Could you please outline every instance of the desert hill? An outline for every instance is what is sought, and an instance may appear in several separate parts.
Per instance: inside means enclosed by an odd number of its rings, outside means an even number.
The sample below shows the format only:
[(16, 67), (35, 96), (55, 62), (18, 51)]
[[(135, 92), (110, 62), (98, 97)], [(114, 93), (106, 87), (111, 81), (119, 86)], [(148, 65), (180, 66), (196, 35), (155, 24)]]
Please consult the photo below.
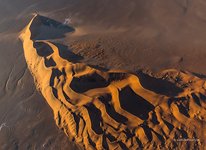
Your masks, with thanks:
[[(77, 111), (84, 104), (90, 114), (81, 116), (87, 116), (93, 125), (90, 130), (99, 136), (105, 133), (102, 147), (107, 148), (108, 139), (108, 132), (117, 133), (114, 138), (109, 137), (109, 142), (117, 143), (116, 147), (129, 148), (135, 145), (146, 148), (153, 144), (162, 148), (170, 147), (174, 149), (204, 149), (204, 115), (205, 101), (204, 84), (206, 72), (204, 68), (206, 64), (205, 59), (205, 38), (206, 28), (205, 17), (205, 0), (170, 0), (166, 1), (160, 0), (126, 0), (86, 0), (61, 0), (57, 1), (51, 0), (33, 0), (29, 1), (21, 0), (0, 0), (0, 108), (0, 149), (7, 150), (41, 149), (45, 150), (62, 149), (78, 149), (75, 143), (81, 146), (85, 145), (85, 141), (77, 140), (69, 133), (65, 135), (67, 123), (63, 126), (62, 119), (59, 124), (54, 121), (54, 108), (48, 105), (48, 99), (41, 91), (42, 81), (46, 80), (49, 84), (48, 88), (52, 88), (49, 95), (53, 94), (56, 101), (60, 99), (71, 99), (71, 92), (59, 96), (59, 81), (72, 72), (63, 69), (70, 65), (78, 64), (75, 70), (82, 73), (77, 76), (71, 76), (65, 79), (77, 97), (72, 99)], [(111, 120), (123, 125), (125, 130), (115, 132), (103, 130), (107, 119), (97, 120), (102, 117), (102, 112), (111, 117)], [(48, 77), (50, 81), (42, 76), (42, 70), (35, 72), (33, 68), (38, 60), (46, 60), (41, 64), (50, 70)], [(27, 25), (27, 32), (32, 34), (21, 39), (30, 43), (25, 46), (19, 38), (21, 32)], [(185, 139), (200, 139), (200, 143), (193, 141), (172, 141), (173, 137), (181, 137)], [(133, 83), (133, 78), (139, 89), (154, 94), (149, 98), (150, 94), (141, 94)], [(96, 109), (97, 116), (90, 116), (100, 102), (105, 109)], [(36, 60), (31, 56), (27, 46), (37, 52)], [(117, 138), (121, 132), (126, 133), (126, 141)], [(64, 19), (71, 19), (70, 23), (63, 27)], [(88, 107), (82, 100), (82, 94), (86, 99), (86, 103), (92, 101)], [(103, 123), (97, 128), (92, 128), (101, 122)], [(74, 110), (70, 110), (72, 115), (77, 114)], [(33, 18), (36, 13), (42, 17)], [(25, 58), (24, 52), (28, 52), (29, 56)], [(133, 131), (135, 125), (140, 128)], [(112, 91), (117, 91), (116, 94), (111, 95)], [(79, 118), (75, 118), (76, 126)], [(78, 125), (75, 129), (80, 133)], [(66, 111), (71, 106), (65, 106)], [(96, 147), (93, 142), (90, 147)], [(130, 116), (138, 118), (133, 120)], [(72, 142), (69, 137), (77, 142)], [(69, 104), (66, 100), (63, 104)], [(33, 69), (34, 74), (30, 75)], [(157, 94), (157, 98), (152, 97)], [(143, 128), (138, 126), (143, 124)], [(144, 135), (139, 138), (139, 134)], [(91, 98), (95, 100), (95, 104)]]

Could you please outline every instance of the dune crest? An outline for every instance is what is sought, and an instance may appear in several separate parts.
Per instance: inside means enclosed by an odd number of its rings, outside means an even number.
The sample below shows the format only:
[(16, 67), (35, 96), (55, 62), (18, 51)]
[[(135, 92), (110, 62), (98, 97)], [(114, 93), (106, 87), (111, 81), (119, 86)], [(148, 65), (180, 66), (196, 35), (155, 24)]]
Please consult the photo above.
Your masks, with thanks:
[[(201, 127), (205, 127), (206, 105), (205, 80), (192, 75), (174, 70), (169, 70), (163, 71), (160, 75), (162, 79), (158, 79), (141, 73), (135, 74), (117, 70), (104, 70), (95, 68), (87, 64), (78, 61), (68, 53), (68, 56), (62, 57), (61, 51), (55, 43), (49, 42), (50, 37), (46, 37), (46, 35), (41, 35), (41, 31), (47, 28), (49, 32), (53, 29), (58, 32), (59, 25), (55, 26), (51, 26), (44, 20), (45, 18), (36, 14), (29, 24), (22, 32), (20, 37), (22, 39), (25, 57), (29, 69), (33, 76), (37, 88), (42, 94), (54, 112), (54, 118), (58, 127), (64, 130), (66, 134), (80, 146), (86, 149), (136, 149), (140, 148), (149, 149), (163, 148), (164, 149), (183, 148), (204, 147), (206, 131)], [(175, 139), (198, 139), (195, 141), (188, 142), (184, 141), (178, 141)], [(168, 84), (168, 93), (162, 93)], [(163, 81), (167, 78), (175, 83)], [(69, 28), (60, 27), (62, 32)], [(162, 86), (160, 88), (160, 82), (164, 82)], [(158, 85), (150, 85), (152, 83)]]

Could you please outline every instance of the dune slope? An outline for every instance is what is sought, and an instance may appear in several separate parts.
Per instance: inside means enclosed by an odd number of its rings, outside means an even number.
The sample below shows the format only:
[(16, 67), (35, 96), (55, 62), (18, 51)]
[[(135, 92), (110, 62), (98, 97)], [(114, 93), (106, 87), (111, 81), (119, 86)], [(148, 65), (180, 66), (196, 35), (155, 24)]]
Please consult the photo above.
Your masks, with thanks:
[[(203, 127), (205, 127), (206, 107), (205, 79), (199, 78), (191, 74), (180, 72), (176, 70), (167, 70), (160, 73), (159, 76), (154, 77), (141, 73), (130, 73), (126, 71), (101, 69), (79, 61), (76, 59), (75, 55), (70, 52), (64, 52), (53, 42), (51, 42), (47, 39), (61, 38), (55, 33), (64, 32), (72, 32), (76, 30), (67, 26), (62, 26), (56, 22), (50, 22), (52, 25), (47, 22), (46, 18), (36, 14), (29, 24), (21, 33), (21, 37), (23, 44), (25, 58), (29, 69), (33, 76), (37, 88), (42, 94), (54, 112), (54, 118), (58, 127), (64, 130), (65, 133), (81, 147), (85, 149), (139, 149), (137, 148), (152, 149), (160, 148), (167, 149), (172, 149), (176, 148), (183, 149), (204, 148), (205, 138), (206, 132)], [(42, 30), (48, 30), (48, 33), (53, 31), (52, 37), (47, 37), (47, 35), (41, 34)]]

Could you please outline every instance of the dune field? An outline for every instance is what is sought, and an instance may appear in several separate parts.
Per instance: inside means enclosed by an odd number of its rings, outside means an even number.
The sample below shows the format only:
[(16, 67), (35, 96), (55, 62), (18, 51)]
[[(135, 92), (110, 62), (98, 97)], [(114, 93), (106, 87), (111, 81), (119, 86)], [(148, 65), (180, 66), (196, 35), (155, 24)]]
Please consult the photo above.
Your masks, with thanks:
[(152, 1), (114, 0), (97, 1), (93, 0), (84, 1), (64, 0), (57, 1), (49, 0), (36, 1), (12, 0), (2, 1), (0, 3), (0, 70), (0, 150), (79, 150), (83, 149), (90, 150), (128, 150), (153, 150), (157, 149), (170, 150), (194, 149), (205, 150), (206, 134), (206, 73), (205, 69), (206, 43), (206, 12), (204, 8), (206, 4), (203, 0), (194, 1), (186, 0), (171, 0), (167, 1), (157, 0)]

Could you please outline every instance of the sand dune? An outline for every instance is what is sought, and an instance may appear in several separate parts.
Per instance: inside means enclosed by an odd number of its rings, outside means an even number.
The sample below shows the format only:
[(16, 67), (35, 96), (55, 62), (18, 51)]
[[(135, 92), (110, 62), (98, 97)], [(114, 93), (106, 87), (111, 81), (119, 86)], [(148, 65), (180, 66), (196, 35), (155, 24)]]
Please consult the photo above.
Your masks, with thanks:
[[(154, 149), (158, 148), (167, 149), (194, 149), (199, 148), (201, 149), (205, 147), (205, 142), (206, 131), (204, 131), (206, 114), (206, 104), (205, 79), (199, 78), (190, 73), (180, 72), (174, 69), (166, 70), (154, 75), (148, 75), (141, 72), (135, 73), (122, 70), (109, 70), (96, 67), (79, 61), (77, 56), (71, 52), (65, 52), (62, 56), (62, 51), (56, 43), (50, 41), (49, 39), (58, 38), (62, 36), (61, 32), (73, 32), (76, 30), (67, 26), (61, 26), (57, 22), (53, 21), (56, 26), (46, 23), (46, 18), (36, 14), (29, 24), (21, 33), (20, 37), (23, 43), (24, 53), (28, 67), (33, 76), (37, 88), (42, 94), (54, 112), (54, 117), (57, 126), (65, 132), (71, 140), (75, 141), (80, 147), (87, 149), (136, 149), (140, 148), (147, 149)], [(49, 34), (40, 34), (46, 30)], [(191, 139), (195, 141), (184, 141), (184, 139)], [(175, 58), (172, 61), (180, 60), (180, 58)], [(56, 38), (54, 33), (60, 33)], [(177, 140), (182, 138), (182, 142)]]

